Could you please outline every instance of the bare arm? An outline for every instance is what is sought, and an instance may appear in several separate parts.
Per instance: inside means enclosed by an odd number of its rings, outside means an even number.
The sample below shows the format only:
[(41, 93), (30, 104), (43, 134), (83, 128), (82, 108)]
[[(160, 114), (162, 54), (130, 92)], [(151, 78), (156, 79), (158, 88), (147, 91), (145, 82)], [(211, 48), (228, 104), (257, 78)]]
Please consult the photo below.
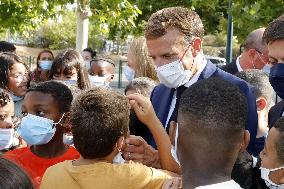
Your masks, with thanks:
[(131, 105), (140, 121), (141, 121), (148, 127), (152, 134), (157, 145), (160, 160), (161, 168), (170, 171), (177, 173), (180, 173), (180, 167), (172, 156), (171, 153), (171, 142), (169, 137), (156, 115), (150, 100), (139, 94), (133, 94), (128, 96)]

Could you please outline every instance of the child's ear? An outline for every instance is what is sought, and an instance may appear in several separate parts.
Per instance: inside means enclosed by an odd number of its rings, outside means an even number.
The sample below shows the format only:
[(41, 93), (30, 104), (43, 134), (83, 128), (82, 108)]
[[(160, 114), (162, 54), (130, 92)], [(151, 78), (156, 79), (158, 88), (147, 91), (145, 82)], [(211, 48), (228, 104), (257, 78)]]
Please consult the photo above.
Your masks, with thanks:
[(265, 98), (261, 97), (257, 99), (256, 102), (257, 107), (257, 111), (261, 111), (266, 108), (267, 104), (267, 100)]
[(65, 117), (63, 122), (62, 125), (62, 126), (64, 133), (71, 133), (71, 127), (70, 116), (70, 112), (66, 112), (64, 115), (64, 117)]
[(123, 136), (121, 136), (117, 141), (115, 146), (113, 150), (115, 150), (115, 148), (120, 152), (123, 148), (124, 150), (125, 142), (125, 137)]
[(243, 134), (243, 138), (240, 148), (240, 153), (244, 151), (244, 149), (245, 151), (249, 143), (250, 139), (250, 134), (248, 130), (245, 130)]

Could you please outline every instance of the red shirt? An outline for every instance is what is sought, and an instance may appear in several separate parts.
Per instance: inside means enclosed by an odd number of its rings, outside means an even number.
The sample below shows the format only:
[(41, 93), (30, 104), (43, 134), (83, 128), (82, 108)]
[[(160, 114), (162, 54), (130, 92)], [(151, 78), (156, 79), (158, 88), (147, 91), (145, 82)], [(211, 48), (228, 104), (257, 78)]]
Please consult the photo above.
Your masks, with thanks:
[(4, 154), (4, 157), (18, 164), (19, 165), (28, 173), (32, 180), (34, 184), (35, 188), (39, 188), (43, 174), (45, 173), (46, 169), (60, 162), (62, 162), (66, 160), (71, 160), (78, 159), (80, 155), (74, 147), (70, 146), (69, 145), (69, 149), (62, 155), (58, 157), (52, 158), (44, 158), (37, 156), (33, 153), (31, 152), (30, 147), (21, 148), (10, 151)]

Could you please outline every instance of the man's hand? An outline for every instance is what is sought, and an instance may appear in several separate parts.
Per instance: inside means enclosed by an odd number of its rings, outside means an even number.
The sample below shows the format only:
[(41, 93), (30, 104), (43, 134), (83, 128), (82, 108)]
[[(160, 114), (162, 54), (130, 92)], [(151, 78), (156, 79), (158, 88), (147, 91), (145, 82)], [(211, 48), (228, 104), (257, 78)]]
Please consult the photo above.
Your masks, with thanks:
[(147, 143), (142, 137), (138, 136), (130, 135), (130, 137), (126, 139), (126, 148), (122, 151), (124, 159), (129, 161), (130, 160), (137, 162), (139, 162), (145, 165), (150, 166), (156, 168), (161, 168), (159, 161), (159, 156), (158, 151), (153, 148), (148, 144)]

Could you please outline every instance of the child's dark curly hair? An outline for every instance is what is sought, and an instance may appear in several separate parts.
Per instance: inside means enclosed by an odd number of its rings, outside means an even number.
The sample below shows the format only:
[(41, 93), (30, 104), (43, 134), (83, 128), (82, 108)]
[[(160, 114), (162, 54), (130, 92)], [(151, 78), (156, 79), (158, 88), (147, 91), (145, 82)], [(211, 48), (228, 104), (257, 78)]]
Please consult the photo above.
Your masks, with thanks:
[(7, 105), (7, 103), (11, 101), (11, 99), (7, 93), (0, 89), (0, 107), (2, 107), (6, 105)]

